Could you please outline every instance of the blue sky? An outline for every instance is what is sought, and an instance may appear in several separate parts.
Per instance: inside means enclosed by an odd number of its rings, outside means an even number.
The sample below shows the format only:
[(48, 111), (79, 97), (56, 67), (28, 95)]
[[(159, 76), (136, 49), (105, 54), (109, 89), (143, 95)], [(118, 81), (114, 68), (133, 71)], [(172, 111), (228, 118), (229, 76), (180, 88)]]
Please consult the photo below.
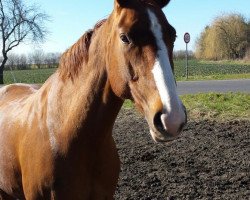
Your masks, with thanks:
[[(31, 4), (35, 3), (51, 17), (51, 21), (46, 24), (50, 33), (47, 37), (47, 41), (43, 44), (39, 46), (30, 44), (22, 45), (15, 50), (16, 53), (31, 52), (37, 48), (41, 48), (46, 52), (63, 52), (73, 44), (84, 32), (90, 28), (99, 20), (108, 16), (111, 12), (113, 8), (113, 0), (91, 0), (93, 1), (82, 0), (26, 0), (26, 3)], [(191, 36), (191, 41), (188, 49), (194, 50), (195, 45), (195, 41), (204, 27), (210, 23), (215, 17), (224, 13), (236, 12), (243, 14), (246, 18), (250, 20), (250, 0), (187, 0), (189, 1), (181, 0), (172, 0), (168, 6), (163, 9), (170, 23), (176, 28), (178, 37), (175, 44), (175, 50), (185, 49), (185, 44), (183, 41), (183, 36), (185, 32), (189, 32)]]

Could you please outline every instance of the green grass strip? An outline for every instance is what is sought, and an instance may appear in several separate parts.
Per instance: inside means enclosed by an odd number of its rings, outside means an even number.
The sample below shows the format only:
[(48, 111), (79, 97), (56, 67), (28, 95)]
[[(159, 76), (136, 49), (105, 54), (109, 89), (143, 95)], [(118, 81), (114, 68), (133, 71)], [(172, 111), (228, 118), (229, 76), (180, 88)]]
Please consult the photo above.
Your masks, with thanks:
[(224, 94), (218, 93), (210, 93), (206, 94), (184, 95), (180, 96), (182, 100), (187, 109), (189, 118), (195, 120), (205, 120), (203, 119), (216, 120), (224, 121), (231, 120), (250, 120), (250, 94), (240, 93), (228, 93)]
[[(180, 96), (183, 102), (187, 109), (188, 115), (189, 120), (197, 120), (195, 121), (204, 120), (217, 120), (221, 121), (236, 120), (250, 120), (250, 94), (240, 93), (233, 93), (211, 93), (203, 94), (205, 93), (190, 95), (184, 95)], [(133, 103), (127, 99), (124, 103), (123, 108), (128, 109), (134, 109)]]

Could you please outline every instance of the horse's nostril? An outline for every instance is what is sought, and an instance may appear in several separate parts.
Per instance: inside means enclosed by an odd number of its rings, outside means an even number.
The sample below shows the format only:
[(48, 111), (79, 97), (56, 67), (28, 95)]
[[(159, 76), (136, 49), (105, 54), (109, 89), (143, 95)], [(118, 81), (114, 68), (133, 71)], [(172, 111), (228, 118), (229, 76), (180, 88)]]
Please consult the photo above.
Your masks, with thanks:
[(161, 132), (165, 131), (164, 127), (162, 123), (161, 118), (162, 113), (160, 112), (158, 112), (155, 116), (153, 121), (154, 123), (155, 128), (160, 132)]

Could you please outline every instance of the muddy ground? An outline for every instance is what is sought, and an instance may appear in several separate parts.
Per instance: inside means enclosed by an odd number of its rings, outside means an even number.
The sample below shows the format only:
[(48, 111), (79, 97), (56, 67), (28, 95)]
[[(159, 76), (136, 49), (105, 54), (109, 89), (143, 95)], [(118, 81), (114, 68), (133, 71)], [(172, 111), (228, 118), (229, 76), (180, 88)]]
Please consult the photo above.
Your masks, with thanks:
[(222, 199), (239, 200), (250, 199), (250, 121), (232, 121), (224, 123), (213, 121), (189, 122), (180, 138), (166, 144), (155, 144), (150, 137), (148, 127), (144, 119), (133, 110), (125, 110), (123, 109), (118, 117), (115, 125), (114, 134), (122, 164), (119, 182), (116, 194), (114, 199), (121, 200), (130, 200), (134, 199), (147, 200), (161, 200), (190, 199)]

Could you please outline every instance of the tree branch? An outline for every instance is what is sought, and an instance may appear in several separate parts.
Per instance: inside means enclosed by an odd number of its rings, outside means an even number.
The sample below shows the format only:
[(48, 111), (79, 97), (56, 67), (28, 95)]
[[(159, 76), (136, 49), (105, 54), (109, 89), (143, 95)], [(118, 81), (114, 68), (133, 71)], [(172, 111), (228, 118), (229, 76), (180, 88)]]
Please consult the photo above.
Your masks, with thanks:
[(0, 38), (2, 45), (2, 53), (3, 57), (7, 59), (7, 55), (9, 51), (16, 47), (26, 39), (31, 39), (34, 41), (42, 41), (45, 36), (46, 30), (43, 25), (43, 22), (48, 20), (47, 15), (41, 13), (37, 7), (33, 6), (29, 7), (23, 4), (23, 0), (0, 0)]

